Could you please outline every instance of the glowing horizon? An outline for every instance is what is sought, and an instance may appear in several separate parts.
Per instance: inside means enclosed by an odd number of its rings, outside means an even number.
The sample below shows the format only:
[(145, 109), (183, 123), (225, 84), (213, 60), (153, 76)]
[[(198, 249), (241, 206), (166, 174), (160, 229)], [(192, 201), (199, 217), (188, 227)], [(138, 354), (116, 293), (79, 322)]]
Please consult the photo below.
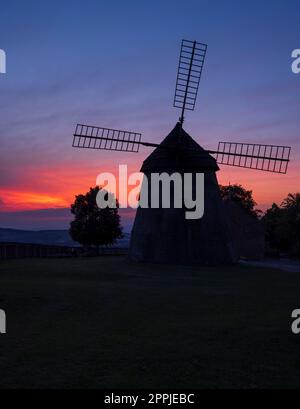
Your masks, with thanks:
[[(92, 178), (84, 174), (78, 181), (67, 188), (64, 186), (55, 188), (49, 184), (47, 190), (42, 190), (45, 188), (44, 183), (40, 187), (37, 183), (34, 190), (23, 190), (7, 189), (0, 189), (0, 194), (1, 200), (0, 207), (0, 211), (11, 211), (38, 210), (52, 208), (68, 208), (74, 200), (76, 195), (86, 193), (90, 187), (96, 186), (96, 176), (93, 183)], [(227, 172), (224, 165), (217, 174), (218, 182), (223, 185), (234, 184), (240, 184), (248, 190), (252, 190), (254, 199), (257, 203), (257, 208), (264, 210), (274, 202), (280, 204), (285, 197), (290, 193), (296, 193), (295, 185), (297, 187), (298, 177), (297, 173), (293, 169), (286, 175), (276, 174), (265, 172), (262, 174), (258, 171), (231, 168)], [(102, 172), (110, 172), (116, 175), (117, 182), (118, 184), (118, 169), (102, 170)], [(133, 186), (127, 186), (130, 192)], [(139, 167), (136, 169), (131, 171), (139, 171)], [(67, 180), (67, 174), (63, 177)]]

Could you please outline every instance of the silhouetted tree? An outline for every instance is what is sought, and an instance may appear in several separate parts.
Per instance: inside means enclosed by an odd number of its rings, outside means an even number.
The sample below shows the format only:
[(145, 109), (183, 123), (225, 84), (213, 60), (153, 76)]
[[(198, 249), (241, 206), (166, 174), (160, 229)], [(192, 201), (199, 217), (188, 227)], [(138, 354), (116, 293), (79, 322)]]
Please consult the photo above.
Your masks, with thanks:
[[(110, 245), (115, 243), (117, 239), (122, 237), (122, 228), (120, 224), (120, 217), (118, 213), (118, 203), (116, 200), (117, 208), (99, 208), (96, 201), (97, 194), (101, 188), (97, 187), (93, 187), (85, 194), (76, 195), (74, 203), (71, 206), (71, 213), (75, 216), (74, 219), (71, 223), (69, 232), (73, 240), (78, 242), (83, 245), (99, 247), (101, 245)], [(109, 195), (112, 197), (114, 196), (106, 191), (105, 198), (107, 199)]]
[(266, 228), (266, 239), (271, 249), (275, 250), (278, 252), (287, 252), (292, 255), (300, 257), (300, 193), (292, 194), (290, 193), (283, 201), (280, 206), (274, 203), (271, 208), (267, 210), (263, 218)]
[(231, 185), (226, 185), (228, 186), (219, 185), (221, 196), (224, 199), (228, 198), (241, 205), (245, 209), (248, 214), (252, 215), (257, 218), (262, 212), (254, 207), (258, 204), (253, 200), (253, 195), (251, 190), (246, 190), (242, 185), (236, 184)]
[(281, 232), (282, 228), (282, 224), (283, 213), (281, 208), (274, 202), (271, 207), (265, 213), (262, 219), (265, 225), (266, 236), (266, 241), (270, 248), (278, 252), (284, 248), (284, 239)]

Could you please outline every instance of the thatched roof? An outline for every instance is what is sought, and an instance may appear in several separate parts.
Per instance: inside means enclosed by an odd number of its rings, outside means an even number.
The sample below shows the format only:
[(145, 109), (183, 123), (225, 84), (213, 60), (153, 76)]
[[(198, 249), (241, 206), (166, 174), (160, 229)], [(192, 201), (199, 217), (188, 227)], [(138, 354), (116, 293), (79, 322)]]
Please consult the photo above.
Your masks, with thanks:
[(180, 172), (199, 171), (209, 169), (215, 171), (219, 170), (216, 160), (209, 154), (187, 133), (182, 129), (180, 123), (177, 123), (175, 127), (161, 143), (144, 161), (141, 170), (143, 172), (159, 172), (166, 171), (173, 172), (177, 171)]

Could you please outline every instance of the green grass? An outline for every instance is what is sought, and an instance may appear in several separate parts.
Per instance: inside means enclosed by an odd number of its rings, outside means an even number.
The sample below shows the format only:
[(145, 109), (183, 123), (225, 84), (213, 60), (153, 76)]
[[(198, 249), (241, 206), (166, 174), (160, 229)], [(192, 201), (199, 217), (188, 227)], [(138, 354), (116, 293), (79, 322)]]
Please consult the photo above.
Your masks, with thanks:
[(300, 307), (300, 274), (243, 266), (220, 268), (131, 264), (122, 257), (103, 257), (80, 259), (47, 259), (15, 260), (2, 262), (0, 269), (0, 306), (7, 314), (7, 335), (0, 335), (0, 387), (43, 388), (79, 387), (86, 388), (149, 387), (232, 388), (300, 387), (300, 336), (291, 334), (291, 310)]

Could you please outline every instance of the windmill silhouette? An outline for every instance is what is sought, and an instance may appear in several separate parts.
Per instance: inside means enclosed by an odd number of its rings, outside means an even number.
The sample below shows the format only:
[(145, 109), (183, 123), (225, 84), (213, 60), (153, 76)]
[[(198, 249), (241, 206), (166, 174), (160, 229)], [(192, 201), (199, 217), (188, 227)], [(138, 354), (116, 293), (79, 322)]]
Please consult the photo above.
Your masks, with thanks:
[[(141, 133), (87, 125), (77, 124), (73, 139), (73, 147), (80, 148), (134, 152), (138, 152), (141, 145), (156, 148), (143, 163), (141, 170), (150, 181), (151, 174), (165, 172), (169, 174), (174, 172), (195, 174), (200, 172), (204, 174), (205, 206), (204, 216), (198, 220), (185, 220), (185, 209), (166, 209), (138, 208), (132, 232), (129, 255), (132, 260), (158, 262), (174, 262), (212, 264), (225, 264), (234, 262), (238, 257), (225, 210), (220, 195), (216, 174), (219, 169), (218, 164), (283, 174), (287, 172), (291, 147), (285, 146), (231, 142), (219, 142), (217, 150), (203, 149), (183, 128), (185, 110), (194, 110), (202, 71), (208, 45), (196, 41), (182, 40), (177, 75), (173, 106), (181, 110), (179, 121), (167, 137), (159, 144), (143, 141)], [(151, 184), (148, 191), (151, 192)]]

